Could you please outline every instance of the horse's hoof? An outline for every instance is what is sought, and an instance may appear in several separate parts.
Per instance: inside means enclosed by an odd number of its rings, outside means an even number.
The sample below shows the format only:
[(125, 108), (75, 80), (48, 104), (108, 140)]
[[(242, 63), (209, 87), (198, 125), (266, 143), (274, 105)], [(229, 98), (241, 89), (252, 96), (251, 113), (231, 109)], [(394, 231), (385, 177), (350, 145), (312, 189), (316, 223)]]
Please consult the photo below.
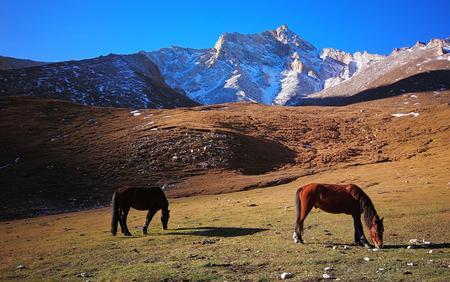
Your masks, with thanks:
[(294, 232), (293, 237), (293, 239), (295, 243), (299, 243), (303, 244), (304, 243), (302, 239), (300, 239), (298, 235)]

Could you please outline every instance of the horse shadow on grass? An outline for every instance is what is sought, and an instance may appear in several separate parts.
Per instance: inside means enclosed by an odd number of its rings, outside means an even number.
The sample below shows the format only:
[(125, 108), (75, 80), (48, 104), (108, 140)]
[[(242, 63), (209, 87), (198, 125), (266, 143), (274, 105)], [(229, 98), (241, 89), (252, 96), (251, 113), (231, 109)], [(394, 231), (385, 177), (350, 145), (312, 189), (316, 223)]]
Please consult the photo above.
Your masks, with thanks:
[(270, 230), (266, 228), (252, 228), (230, 227), (213, 227), (208, 226), (204, 227), (182, 228), (173, 229), (179, 231), (181, 230), (182, 232), (171, 232), (166, 234), (171, 235), (192, 235), (196, 236), (217, 237), (235, 237), (251, 235), (261, 232)]
[(450, 243), (433, 243), (431, 244), (422, 245), (400, 244), (385, 245), (384, 244), (383, 249), (405, 249), (409, 246), (412, 246), (413, 249), (441, 249), (450, 248)]

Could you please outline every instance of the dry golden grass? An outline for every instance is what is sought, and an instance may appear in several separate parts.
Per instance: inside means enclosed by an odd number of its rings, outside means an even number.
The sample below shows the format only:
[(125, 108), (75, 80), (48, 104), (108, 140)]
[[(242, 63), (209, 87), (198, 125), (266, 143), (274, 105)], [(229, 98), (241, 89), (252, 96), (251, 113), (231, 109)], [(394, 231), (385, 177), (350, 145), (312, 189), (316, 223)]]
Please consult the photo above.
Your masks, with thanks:
[[(407, 160), (343, 168), (301, 178), (290, 184), (235, 193), (176, 199), (171, 201), (171, 219), (168, 231), (163, 231), (157, 216), (151, 226), (150, 235), (144, 237), (138, 228), (143, 222), (146, 213), (133, 210), (128, 221), (134, 237), (111, 237), (109, 231), (110, 212), (108, 208), (0, 223), (0, 280), (20, 279), (43, 280), (79, 280), (82, 273), (86, 273), (84, 280), (180, 280), (184, 279), (201, 280), (277, 280), (282, 272), (291, 272), (295, 274), (294, 281), (321, 279), (325, 267), (333, 267), (332, 275), (343, 280), (382, 280), (387, 281), (410, 280), (446, 281), (450, 280), (450, 184), (450, 152), (430, 149), (427, 156), (417, 156)], [(360, 185), (372, 199), (380, 215), (385, 217), (385, 249), (376, 252), (352, 245), (353, 232), (352, 221), (349, 216), (328, 214), (314, 209), (306, 220), (305, 245), (294, 244), (291, 238), (295, 213), (294, 192), (299, 186), (313, 181), (330, 183), (351, 182)], [(407, 249), (410, 240), (416, 238), (433, 242), (426, 248)], [(342, 248), (345, 243), (352, 246), (347, 251)], [(25, 269), (16, 269), (19, 264), (26, 265)], [(370, 261), (365, 261), (363, 257), (369, 257)]]

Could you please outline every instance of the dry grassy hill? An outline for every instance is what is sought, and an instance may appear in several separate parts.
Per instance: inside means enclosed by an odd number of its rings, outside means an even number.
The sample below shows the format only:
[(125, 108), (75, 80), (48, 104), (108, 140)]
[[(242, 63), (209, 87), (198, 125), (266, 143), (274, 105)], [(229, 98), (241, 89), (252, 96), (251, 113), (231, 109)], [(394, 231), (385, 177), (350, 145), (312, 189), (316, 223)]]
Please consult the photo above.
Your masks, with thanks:
[[(112, 191), (120, 184), (143, 185), (166, 185), (169, 197), (175, 197), (230, 192), (285, 183), (302, 176), (326, 170), (382, 162), (393, 162), (428, 155), (430, 148), (449, 151), (450, 125), (450, 91), (435, 91), (402, 95), (396, 97), (342, 107), (272, 107), (255, 104), (230, 104), (168, 110), (141, 110), (133, 112), (127, 109), (89, 107), (62, 101), (22, 97), (0, 97), (0, 189), (4, 196), (0, 197), (1, 219), (88, 208), (107, 205)], [(391, 114), (417, 112), (418, 116), (395, 117)]]

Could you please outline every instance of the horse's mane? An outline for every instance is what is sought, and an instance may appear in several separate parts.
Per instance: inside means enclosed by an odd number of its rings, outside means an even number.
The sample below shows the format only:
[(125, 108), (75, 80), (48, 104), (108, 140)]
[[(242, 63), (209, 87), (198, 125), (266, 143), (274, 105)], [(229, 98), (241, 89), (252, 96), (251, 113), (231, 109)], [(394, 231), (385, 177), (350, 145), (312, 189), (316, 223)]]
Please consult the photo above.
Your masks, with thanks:
[(364, 220), (366, 224), (369, 228), (372, 226), (372, 219), (375, 217), (377, 219), (379, 218), (375, 208), (371, 200), (364, 191), (360, 188), (356, 186), (354, 192), (356, 199), (360, 202), (360, 206), (364, 214)]

